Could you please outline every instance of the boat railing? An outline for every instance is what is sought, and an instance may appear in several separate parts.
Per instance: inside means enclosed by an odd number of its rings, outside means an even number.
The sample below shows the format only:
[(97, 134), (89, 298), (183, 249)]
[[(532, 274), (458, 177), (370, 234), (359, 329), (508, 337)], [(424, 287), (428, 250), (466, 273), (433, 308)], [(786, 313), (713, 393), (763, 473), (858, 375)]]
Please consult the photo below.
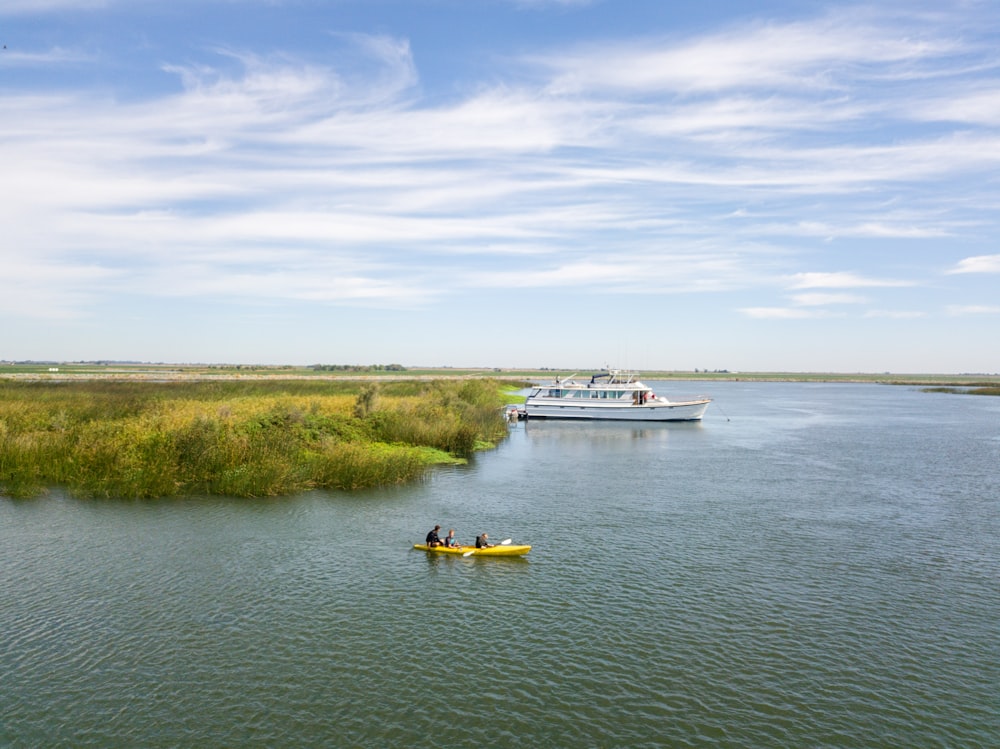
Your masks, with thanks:
[(712, 397), (705, 394), (701, 394), (697, 395), (683, 395), (657, 396), (657, 400), (664, 400), (672, 404), (708, 401), (712, 401)]
[(609, 371), (610, 374), (609, 383), (620, 384), (624, 385), (637, 383), (638, 373), (630, 370), (614, 369)]

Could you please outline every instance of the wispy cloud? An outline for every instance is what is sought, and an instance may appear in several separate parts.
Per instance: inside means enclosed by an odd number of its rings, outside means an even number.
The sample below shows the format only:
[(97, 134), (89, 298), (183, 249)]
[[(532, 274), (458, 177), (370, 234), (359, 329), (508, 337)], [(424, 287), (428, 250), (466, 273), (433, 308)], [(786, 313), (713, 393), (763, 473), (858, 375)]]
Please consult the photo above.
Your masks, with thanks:
[(995, 255), (987, 255), (975, 256), (963, 259), (953, 268), (946, 272), (950, 274), (979, 273), (1000, 273), (1000, 254)]
[(778, 307), (745, 307), (738, 310), (742, 315), (756, 319), (783, 319), (792, 320), (826, 318), (842, 316), (843, 312), (836, 312), (827, 308), (832, 306), (843, 305), (857, 305), (866, 303), (866, 299), (858, 295), (845, 293), (811, 292), (794, 294), (789, 297), (790, 306)]
[(923, 311), (909, 310), (887, 310), (879, 309), (877, 310), (870, 310), (865, 313), (865, 318), (883, 318), (904, 320), (911, 319), (915, 319), (927, 317), (928, 313)]
[(67, 10), (93, 10), (107, 7), (111, 4), (111, 0), (0, 0), (0, 16), (7, 15), (18, 15), (41, 14)]
[(7, 67), (15, 67), (30, 68), (74, 64), (86, 62), (93, 62), (97, 59), (94, 54), (80, 50), (55, 47), (40, 51), (34, 50), (24, 50), (14, 47), (12, 42), (10, 47), (0, 51), (0, 69)]
[(947, 308), (947, 313), (952, 316), (968, 316), (991, 315), (1000, 315), (1000, 305), (949, 305)]
[(887, 34), (870, 14), (857, 14), (854, 8), (851, 13), (833, 13), (822, 19), (806, 22), (757, 24), (678, 43), (663, 39), (633, 40), (626, 45), (591, 45), (557, 57), (538, 58), (540, 62), (552, 70), (552, 87), (559, 92), (598, 89), (637, 91), (670, 91), (687, 94), (749, 88), (767, 90), (802, 90), (836, 92), (846, 90), (845, 79), (858, 75), (856, 66), (868, 66), (891, 78), (892, 66), (906, 66), (912, 76), (913, 64), (957, 53), (957, 44), (943, 36)]
[(737, 310), (745, 316), (757, 319), (769, 319), (790, 320), (823, 318), (832, 316), (828, 311), (797, 307), (750, 307)]
[(865, 302), (865, 298), (857, 295), (836, 293), (805, 293), (791, 296), (793, 303), (799, 306), (823, 306), (835, 304), (861, 304)]
[[(810, 248), (827, 239), (925, 242), (957, 234), (982, 218), (983, 194), (938, 200), (942, 185), (954, 178), (971, 191), (970, 175), (995, 171), (1000, 161), (1000, 134), (985, 125), (992, 117), (986, 83), (969, 81), (947, 117), (958, 127), (923, 129), (930, 105), (951, 90), (963, 47), (949, 28), (909, 21), (901, 28), (853, 8), (809, 21), (754, 23), (685, 39), (664, 36), (569, 45), (523, 56), (476, 84), (429, 97), (409, 40), (389, 35), (332, 34), (325, 54), (258, 53), (228, 43), (197, 59), (159, 63), (177, 84), (161, 93), (47, 89), (0, 92), (0, 152), (9, 189), (0, 210), (7, 241), (0, 254), (5, 263), (30, 249), (35, 266), (3, 275), (0, 290), (50, 288), (66, 311), (98, 295), (138, 288), (149, 294), (419, 304), (467, 289), (511, 287), (658, 295), (764, 287), (798, 291), (896, 288), (915, 285), (892, 270), (810, 271)], [(793, 294), (787, 307), (746, 306), (744, 316), (792, 318), (830, 314), (824, 307), (871, 303), (851, 293)], [(995, 272), (998, 255), (964, 259), (952, 272)], [(896, 85), (903, 79), (927, 85), (919, 107)], [(819, 267), (860, 267), (852, 258), (830, 258)], [(887, 117), (904, 128), (886, 130)], [(62, 272), (77, 265), (90, 273)]]
[(805, 272), (792, 275), (789, 279), (789, 287), (795, 289), (822, 288), (866, 288), (889, 287), (902, 287), (915, 285), (912, 281), (888, 279), (879, 279), (864, 277), (852, 272)]

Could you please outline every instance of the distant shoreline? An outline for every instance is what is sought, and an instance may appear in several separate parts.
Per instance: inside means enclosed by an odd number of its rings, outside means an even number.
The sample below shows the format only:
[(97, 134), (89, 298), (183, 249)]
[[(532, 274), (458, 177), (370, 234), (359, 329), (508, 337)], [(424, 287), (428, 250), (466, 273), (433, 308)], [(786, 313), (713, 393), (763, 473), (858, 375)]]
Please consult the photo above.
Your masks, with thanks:
[[(196, 382), (200, 381), (291, 380), (341, 381), (345, 380), (392, 381), (442, 379), (449, 380), (490, 378), (503, 381), (544, 381), (573, 374), (574, 369), (416, 368), (399, 371), (360, 370), (356, 371), (315, 370), (310, 367), (297, 366), (89, 364), (0, 364), (0, 379), (43, 382), (102, 381)], [(1000, 375), (990, 374), (848, 373), (798, 372), (706, 372), (645, 370), (638, 373), (645, 380), (716, 382), (762, 382), (871, 383), (919, 386), (1000, 387)], [(581, 368), (575, 371), (581, 375), (600, 370)]]

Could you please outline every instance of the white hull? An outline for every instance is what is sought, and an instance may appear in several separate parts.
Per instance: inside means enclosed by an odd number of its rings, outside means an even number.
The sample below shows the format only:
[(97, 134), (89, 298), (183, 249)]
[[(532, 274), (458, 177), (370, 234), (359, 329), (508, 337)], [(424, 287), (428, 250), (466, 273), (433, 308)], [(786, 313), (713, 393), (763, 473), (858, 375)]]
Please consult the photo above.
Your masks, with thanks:
[(527, 418), (539, 418), (593, 420), (652, 421), (692, 421), (701, 420), (710, 402), (703, 400), (665, 404), (633, 405), (620, 405), (613, 403), (589, 404), (581, 406), (558, 403), (545, 403), (541, 401), (526, 404), (525, 411)]
[(542, 418), (576, 420), (606, 420), (663, 422), (668, 421), (696, 421), (701, 420), (712, 399), (700, 396), (674, 401), (655, 395), (650, 387), (637, 380), (633, 373), (619, 370), (609, 370), (592, 376), (590, 382), (585, 384), (575, 381), (572, 376), (548, 385), (536, 386), (526, 399), (523, 415), (527, 418)]

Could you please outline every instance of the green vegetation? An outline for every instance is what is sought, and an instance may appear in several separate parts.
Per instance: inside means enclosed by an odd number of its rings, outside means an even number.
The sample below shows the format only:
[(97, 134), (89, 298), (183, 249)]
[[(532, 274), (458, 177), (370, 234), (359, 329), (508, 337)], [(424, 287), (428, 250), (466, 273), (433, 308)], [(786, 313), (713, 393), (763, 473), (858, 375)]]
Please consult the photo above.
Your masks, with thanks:
[(335, 364), (331, 365), (317, 364), (310, 367), (313, 371), (322, 372), (322, 371), (343, 372), (368, 373), (379, 372), (405, 372), (406, 368), (398, 364), (380, 365), (376, 364), (370, 365), (347, 365)]
[[(396, 364), (349, 365), (342, 364), (286, 365), (219, 364), (174, 364), (125, 362), (0, 362), (0, 378), (32, 379), (58, 381), (84, 379), (179, 380), (238, 380), (258, 378), (278, 379), (353, 380), (439, 379), (488, 378), (519, 383), (526, 380), (547, 381), (558, 375), (597, 372), (599, 368), (582, 367), (523, 369), (438, 367), (434, 368), (414, 368)], [(947, 374), (782, 372), (742, 372), (719, 369), (711, 371), (705, 369), (661, 371), (643, 369), (640, 373), (644, 380), (783, 382), (838, 382), (896, 384), (912, 386), (1000, 387), (1000, 376), (993, 374)]]
[(944, 387), (944, 386), (928, 388), (924, 388), (922, 392), (935, 392), (961, 394), (1000, 396), (1000, 386), (989, 384), (965, 387)]
[(0, 494), (16, 497), (34, 496), (57, 484), (79, 496), (132, 498), (206, 494), (252, 497), (281, 495), (317, 488), (350, 489), (394, 484), (419, 479), (430, 464), (462, 462), (476, 450), (494, 446), (507, 435), (501, 408), (505, 401), (498, 382), (491, 379), (372, 382), (258, 379), (245, 381), (153, 382), (91, 380), (68, 382), (0, 381)]
[(508, 385), (504, 385), (502, 391), (503, 400), (505, 405), (522, 405), (526, 402), (527, 396), (519, 392), (521, 389), (530, 387), (530, 383), (525, 382), (514, 386)]

